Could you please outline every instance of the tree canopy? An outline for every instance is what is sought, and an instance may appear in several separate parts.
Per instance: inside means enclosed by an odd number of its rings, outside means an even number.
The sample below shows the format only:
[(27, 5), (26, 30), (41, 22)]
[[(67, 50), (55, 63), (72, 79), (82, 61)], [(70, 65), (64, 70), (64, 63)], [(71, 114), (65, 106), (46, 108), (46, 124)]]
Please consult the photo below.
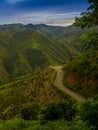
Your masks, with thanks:
[(80, 36), (80, 40), (82, 43), (83, 49), (88, 50), (94, 50), (92, 51), (98, 50), (98, 29), (96, 29), (96, 26), (98, 26), (98, 0), (88, 0), (88, 3), (91, 5), (87, 8), (86, 12), (82, 12), (80, 16), (81, 17), (77, 17), (76, 16), (74, 25), (78, 27), (81, 27), (82, 31), (85, 27), (90, 28), (91, 26), (91, 29), (89, 29), (89, 32), (86, 28), (86, 33), (85, 31), (81, 37)]
[(86, 27), (90, 27), (98, 25), (98, 0), (88, 0), (88, 3), (90, 3), (90, 5), (87, 9), (86, 12), (82, 12), (80, 16), (81, 17), (76, 17), (74, 25), (76, 26), (80, 26), (82, 29)]

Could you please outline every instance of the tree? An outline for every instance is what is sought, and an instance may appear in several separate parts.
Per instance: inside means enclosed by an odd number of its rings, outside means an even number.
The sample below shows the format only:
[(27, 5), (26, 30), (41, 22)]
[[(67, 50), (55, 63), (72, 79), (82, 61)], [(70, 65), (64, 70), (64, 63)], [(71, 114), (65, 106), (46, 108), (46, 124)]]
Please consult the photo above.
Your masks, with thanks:
[(86, 12), (82, 12), (80, 17), (78, 17), (80, 18), (76, 17), (74, 25), (77, 26), (81, 27), (82, 30), (86, 27), (90, 28), (91, 26), (92, 28), (88, 33), (87, 28), (86, 30), (87, 32), (83, 32), (83, 34), (80, 38), (80, 42), (84, 43), (83, 44), (83, 49), (88, 50), (98, 50), (98, 32), (95, 27), (97, 24), (98, 26), (98, 0), (89, 0), (87, 1), (91, 4), (90, 5), (87, 9)]
[(77, 18), (79, 17), (76, 17), (74, 25), (79, 26), (83, 29), (83, 28), (88, 27), (90, 27), (98, 25), (98, 0), (89, 0), (87, 1), (91, 4), (90, 5), (87, 9), (86, 12), (82, 12), (81, 15), (81, 17)]
[(87, 50), (91, 51), (89, 50), (95, 50), (93, 51), (98, 50), (98, 32), (94, 30), (91, 31), (87, 32), (85, 32), (83, 33), (81, 37), (80, 37), (78, 41), (80, 41), (82, 44), (82, 48), (87, 51)]
[(95, 130), (98, 130), (98, 96), (97, 98), (93, 98), (89, 99), (81, 105), (81, 109), (80, 114), (83, 121), (88, 122), (86, 123), (90, 126), (94, 126), (95, 128)]
[(20, 112), (23, 119), (26, 120), (33, 120), (38, 118), (38, 116), (40, 108), (38, 104), (34, 102), (35, 103), (32, 103), (21, 110), (21, 112)]
[(95, 25), (98, 25), (98, 0), (88, 0), (88, 2), (92, 5), (89, 6), (87, 10), (89, 11), (90, 9), (91, 13), (91, 14), (94, 19)]
[(44, 117), (42, 118), (45, 120), (55, 120), (62, 119), (62, 118), (66, 120), (72, 120), (74, 118), (77, 111), (76, 105), (75, 102), (71, 101), (66, 102), (62, 101), (60, 102), (55, 103), (57, 102), (53, 102), (49, 104), (44, 108), (42, 112)]

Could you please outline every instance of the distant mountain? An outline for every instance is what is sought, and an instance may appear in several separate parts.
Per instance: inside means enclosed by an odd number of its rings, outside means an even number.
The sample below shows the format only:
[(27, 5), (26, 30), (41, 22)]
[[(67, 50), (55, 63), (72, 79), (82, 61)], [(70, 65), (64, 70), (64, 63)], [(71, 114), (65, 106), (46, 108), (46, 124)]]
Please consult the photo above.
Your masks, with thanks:
[[(68, 38), (67, 35), (70, 37), (74, 35), (71, 34), (75, 34), (75, 30), (77, 35), (77, 32), (74, 27), (65, 27), (67, 28), (61, 27), (49, 26), (41, 24), (42, 25), (34, 25), (30, 24), (26, 25), (18, 24), (12, 24), (10, 25), (0, 25), (0, 83), (4, 83), (4, 82), (14, 78), (22, 76), (29, 73), (34, 73), (34, 72), (51, 64), (61, 64), (66, 62), (72, 57), (79, 55), (79, 52), (77, 48), (75, 45), (69, 44), (67, 40), (66, 39)], [(62, 41), (60, 39), (64, 40), (64, 42), (60, 42)], [(71, 41), (73, 39), (72, 37)], [(69, 32), (67, 31), (70, 30)]]
[(81, 51), (80, 44), (76, 43), (76, 39), (81, 35), (81, 29), (77, 27), (71, 26), (65, 27), (55, 26), (51, 26), (43, 24), (35, 24), (37, 25), (29, 24), (25, 25), (18, 23), (20, 24), (10, 24), (0, 25), (0, 32), (4, 31), (8, 29), (15, 30), (22, 30), (29, 29), (37, 31), (42, 34), (49, 38), (50, 39), (57, 42), (64, 44), (68, 44), (72, 46), (74, 48)]

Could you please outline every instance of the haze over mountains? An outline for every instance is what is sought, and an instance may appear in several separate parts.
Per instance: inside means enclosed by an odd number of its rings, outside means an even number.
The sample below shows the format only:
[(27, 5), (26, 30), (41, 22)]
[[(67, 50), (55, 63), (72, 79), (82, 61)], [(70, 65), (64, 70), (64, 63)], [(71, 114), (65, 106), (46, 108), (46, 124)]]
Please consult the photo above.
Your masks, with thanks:
[(10, 25), (0, 25), (0, 73), (0, 82), (1, 84), (9, 79), (22, 76), (26, 74), (34, 73), (36, 71), (47, 66), (55, 64), (61, 64), (66, 62), (71, 58), (76, 56), (79, 55), (80, 51), (79, 46), (75, 41), (78, 35), (79, 36), (80, 35), (80, 31), (79, 29), (72, 26), (67, 27), (49, 26), (42, 24), (36, 25), (30, 24), (26, 25), (18, 24), (12, 24)]

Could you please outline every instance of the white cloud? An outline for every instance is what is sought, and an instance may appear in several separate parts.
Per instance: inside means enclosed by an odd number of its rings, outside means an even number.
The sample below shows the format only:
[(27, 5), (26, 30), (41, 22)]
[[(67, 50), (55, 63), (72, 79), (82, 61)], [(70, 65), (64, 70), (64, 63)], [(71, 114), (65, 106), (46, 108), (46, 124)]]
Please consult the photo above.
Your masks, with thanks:
[(73, 24), (74, 20), (75, 17), (78, 16), (79, 16), (80, 12), (72, 12), (70, 13), (59, 13), (57, 14), (53, 13), (55, 14), (51, 13), (50, 14), (48, 13), (34, 13), (36, 14), (31, 13), (22, 15), (20, 19), (22, 21), (25, 23), (29, 23), (38, 24), (42, 23), (50, 25), (61, 26), (67, 26)]
[(14, 23), (21, 23), (26, 24), (30, 23), (35, 24), (46, 24), (56, 26), (66, 26), (70, 25), (74, 22), (74, 18), (77, 16), (79, 16), (80, 12), (73, 12), (67, 13), (69, 12), (65, 13), (60, 13), (40, 12), (41, 13), (37, 12), (34, 13), (30, 12), (32, 13), (28, 12), (29, 13), (25, 12), (27, 13), (22, 13), (21, 15), (21, 13), (14, 16), (8, 16), (0, 21), (1, 25), (3, 23), (11, 23), (9, 24)]

